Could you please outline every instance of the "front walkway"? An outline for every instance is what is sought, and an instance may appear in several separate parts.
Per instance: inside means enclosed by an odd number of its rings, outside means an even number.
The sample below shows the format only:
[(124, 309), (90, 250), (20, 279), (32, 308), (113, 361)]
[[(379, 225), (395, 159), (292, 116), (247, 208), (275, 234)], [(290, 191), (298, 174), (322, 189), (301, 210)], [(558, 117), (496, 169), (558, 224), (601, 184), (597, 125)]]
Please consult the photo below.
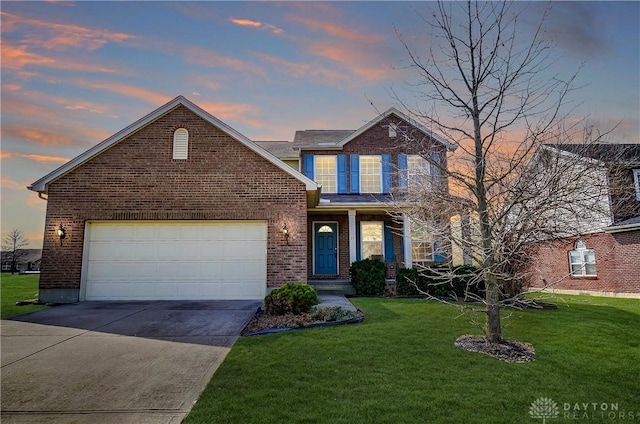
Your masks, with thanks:
[(318, 308), (323, 307), (329, 307), (338, 306), (346, 310), (350, 310), (357, 314), (358, 309), (343, 295), (333, 294), (318, 294), (319, 301)]

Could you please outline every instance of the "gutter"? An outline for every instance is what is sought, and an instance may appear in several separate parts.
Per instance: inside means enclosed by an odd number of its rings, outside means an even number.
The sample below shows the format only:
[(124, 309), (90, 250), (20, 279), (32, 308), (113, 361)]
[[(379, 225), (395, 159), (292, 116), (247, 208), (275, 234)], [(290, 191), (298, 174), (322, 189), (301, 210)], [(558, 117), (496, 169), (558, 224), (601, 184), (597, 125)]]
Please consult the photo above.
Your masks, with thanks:
[(604, 228), (603, 229), (604, 232), (609, 233), (614, 233), (625, 232), (629, 231), (640, 230), (640, 223), (632, 223), (634, 224), (630, 224), (618, 226), (611, 226)]

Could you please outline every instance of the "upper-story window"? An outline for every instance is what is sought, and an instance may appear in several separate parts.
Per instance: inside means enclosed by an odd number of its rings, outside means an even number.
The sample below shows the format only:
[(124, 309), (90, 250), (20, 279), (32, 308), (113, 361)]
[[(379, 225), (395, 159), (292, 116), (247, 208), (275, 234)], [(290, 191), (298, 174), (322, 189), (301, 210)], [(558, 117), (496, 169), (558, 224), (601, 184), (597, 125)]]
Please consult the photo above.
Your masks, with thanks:
[(318, 155), (314, 157), (314, 165), (315, 173), (314, 180), (318, 183), (322, 185), (322, 191), (325, 193), (337, 193), (337, 173), (336, 156), (328, 155)]
[(428, 159), (420, 155), (414, 155), (398, 154), (398, 167), (399, 187), (403, 189), (411, 187), (416, 188), (431, 188), (431, 186), (439, 188), (441, 160), (439, 153), (430, 153)]
[(640, 169), (634, 169), (633, 171), (635, 188), (636, 194), (636, 198), (639, 202), (640, 200)]
[(360, 193), (382, 193), (382, 170), (381, 157), (377, 155), (360, 155), (359, 160), (360, 182)]
[(397, 135), (397, 124), (393, 123), (390, 123), (388, 127), (388, 134), (390, 138), (395, 138)]
[(407, 160), (408, 184), (409, 188), (414, 188), (423, 187), (430, 179), (430, 166), (429, 162), (422, 157), (418, 155), (408, 155)]
[(576, 276), (596, 276), (596, 269), (595, 254), (593, 250), (587, 248), (585, 242), (580, 239), (575, 242), (574, 249), (575, 250), (569, 251), (569, 262), (571, 275)]
[(179, 128), (174, 132), (173, 141), (173, 159), (188, 159), (188, 143), (189, 135), (187, 129), (183, 128)]

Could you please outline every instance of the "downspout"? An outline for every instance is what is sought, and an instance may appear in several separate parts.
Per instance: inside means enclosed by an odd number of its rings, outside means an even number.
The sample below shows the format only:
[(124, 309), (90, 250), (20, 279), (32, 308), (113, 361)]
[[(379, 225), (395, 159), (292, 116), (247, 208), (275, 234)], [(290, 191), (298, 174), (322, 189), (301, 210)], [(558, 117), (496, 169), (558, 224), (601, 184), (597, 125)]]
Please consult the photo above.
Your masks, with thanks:
[(43, 197), (43, 193), (42, 192), (38, 192), (38, 197), (43, 200), (48, 201), (48, 198)]

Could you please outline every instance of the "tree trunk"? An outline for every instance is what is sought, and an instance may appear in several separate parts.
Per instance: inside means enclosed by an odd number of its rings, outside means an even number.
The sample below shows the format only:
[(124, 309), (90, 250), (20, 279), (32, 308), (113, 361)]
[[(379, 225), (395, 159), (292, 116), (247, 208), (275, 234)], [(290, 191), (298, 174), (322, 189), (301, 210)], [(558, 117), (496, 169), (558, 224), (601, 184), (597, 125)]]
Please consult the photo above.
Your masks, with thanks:
[(488, 342), (493, 343), (499, 343), (502, 341), (499, 297), (499, 287), (495, 276), (491, 275), (487, 278), (486, 285), (486, 312), (487, 316), (486, 337)]

